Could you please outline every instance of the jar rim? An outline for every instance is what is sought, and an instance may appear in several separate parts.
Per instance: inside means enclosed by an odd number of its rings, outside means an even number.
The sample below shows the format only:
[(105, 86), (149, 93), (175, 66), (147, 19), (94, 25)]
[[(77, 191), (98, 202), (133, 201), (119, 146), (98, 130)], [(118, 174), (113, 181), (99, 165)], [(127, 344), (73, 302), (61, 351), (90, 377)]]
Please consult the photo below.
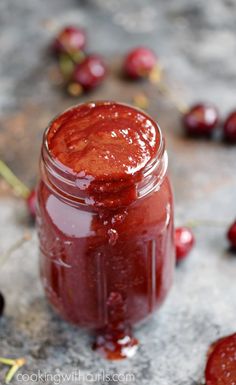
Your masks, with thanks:
[[(53, 156), (49, 148), (48, 141), (48, 133), (52, 125), (61, 114), (60, 112), (50, 121), (44, 132), (43, 137), (42, 151), (41, 152), (42, 156), (42, 160), (44, 164), (47, 178), (49, 183), (55, 185), (53, 186), (58, 192), (58, 186), (56, 182), (57, 178), (60, 185), (59, 191), (65, 193), (67, 189), (66, 186), (70, 189), (76, 186), (76, 195), (72, 194), (68, 194), (72, 198), (78, 198), (79, 196), (84, 197), (84, 191), (80, 194), (78, 186), (79, 185), (75, 186), (78, 179), (78, 173), (74, 171), (70, 168), (59, 161)], [(126, 106), (138, 111), (143, 115), (149, 119), (158, 131), (159, 143), (155, 156), (150, 159), (142, 169), (138, 171), (142, 176), (143, 179), (148, 179), (149, 175), (153, 173), (153, 171), (158, 169), (163, 158), (165, 153), (165, 144), (162, 133), (160, 127), (156, 121), (145, 112), (138, 108), (129, 105), (129, 104), (106, 100), (102, 101), (92, 101), (85, 103), (80, 103), (67, 109), (62, 113), (75, 109), (79, 106), (86, 104), (108, 104), (115, 103), (122, 106)], [(89, 181), (89, 177), (85, 176), (84, 178), (79, 178), (80, 179)], [(133, 177), (138, 173), (134, 172)]]

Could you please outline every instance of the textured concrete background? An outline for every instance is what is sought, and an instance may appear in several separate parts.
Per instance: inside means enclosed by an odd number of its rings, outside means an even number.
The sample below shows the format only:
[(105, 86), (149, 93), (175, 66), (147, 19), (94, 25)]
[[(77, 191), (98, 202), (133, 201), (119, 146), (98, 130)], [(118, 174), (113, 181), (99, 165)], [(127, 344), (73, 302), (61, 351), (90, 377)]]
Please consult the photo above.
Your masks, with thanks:
[[(131, 103), (134, 94), (141, 88), (150, 98), (149, 112), (158, 120), (166, 136), (170, 161), (170, 169), (176, 197), (176, 220), (178, 224), (194, 219), (216, 221), (214, 226), (198, 226), (195, 230), (197, 244), (189, 260), (177, 269), (174, 287), (164, 307), (153, 319), (137, 329), (137, 335), (141, 342), (140, 348), (134, 359), (116, 363), (104, 361), (89, 349), (89, 335), (66, 324), (55, 316), (46, 304), (38, 277), (37, 260), (37, 241), (33, 230), (33, 239), (15, 253), (12, 258), (0, 271), (0, 289), (7, 298), (6, 316), (0, 321), (0, 355), (8, 357), (27, 357), (27, 365), (22, 369), (22, 373), (35, 373), (39, 370), (53, 374), (60, 370), (65, 374), (78, 369), (81, 374), (98, 373), (133, 373), (136, 379), (127, 383), (141, 385), (194, 385), (202, 383), (206, 351), (211, 342), (221, 336), (235, 331), (236, 327), (236, 257), (227, 251), (225, 230), (236, 214), (235, 192), (236, 188), (236, 176), (235, 172), (236, 156), (235, 147), (229, 147), (217, 140), (213, 142), (187, 140), (182, 136), (178, 113), (169, 102), (161, 97), (155, 87), (147, 84), (130, 84), (120, 80), (116, 73), (123, 53), (134, 45), (143, 44), (151, 46), (159, 56), (168, 73), (169, 82), (177, 94), (187, 102), (207, 100), (217, 103), (223, 117), (232, 108), (236, 107), (235, 89), (236, 85), (235, 69), (236, 49), (235, 33), (236, 1), (204, 0), (135, 1), (127, 0), (40, 0), (1, 0), (0, 5), (0, 91), (1, 124), (0, 133), (0, 155), (26, 183), (33, 186), (37, 173), (37, 162), (42, 132), (50, 119), (57, 113), (77, 101), (69, 98), (52, 82), (53, 62), (46, 49), (56, 30), (67, 23), (85, 26), (88, 32), (90, 49), (104, 54), (112, 70), (108, 81), (90, 97), (95, 98), (111, 98)], [(27, 224), (24, 203), (15, 197), (1, 183), (0, 194), (0, 252), (6, 250), (16, 239), (20, 238)], [(2, 384), (6, 368), (0, 366), (0, 383)], [(114, 384), (118, 382), (99, 380), (95, 384)], [(89, 379), (80, 379), (79, 384), (90, 384)], [(30, 385), (36, 382), (25, 381)]]

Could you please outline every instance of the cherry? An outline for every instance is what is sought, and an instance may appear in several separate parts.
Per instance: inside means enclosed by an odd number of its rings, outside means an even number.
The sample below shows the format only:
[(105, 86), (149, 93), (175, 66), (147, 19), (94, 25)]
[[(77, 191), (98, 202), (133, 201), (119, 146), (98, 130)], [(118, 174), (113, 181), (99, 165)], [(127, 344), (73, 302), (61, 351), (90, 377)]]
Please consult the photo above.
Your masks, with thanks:
[(235, 248), (236, 248), (236, 219), (233, 224), (232, 224), (228, 230), (227, 235), (227, 237), (231, 245)]
[(236, 383), (236, 332), (235, 334), (222, 338), (216, 342), (210, 347), (208, 359), (205, 370), (205, 375), (206, 385), (219, 385), (223, 384), (228, 385), (232, 385)]
[(2, 293), (0, 293), (0, 318), (3, 314), (5, 306), (5, 302), (4, 297)]
[(124, 73), (129, 77), (135, 79), (142, 78), (148, 76), (154, 68), (157, 62), (157, 58), (154, 52), (148, 48), (142, 47), (138, 47), (129, 52), (125, 59), (124, 64)]
[(190, 110), (184, 114), (183, 119), (183, 124), (185, 128), (187, 134), (193, 136), (209, 136), (216, 127), (219, 120), (219, 115), (217, 109), (213, 105), (207, 104), (197, 104), (192, 106)]
[(26, 200), (27, 207), (30, 214), (33, 219), (35, 219), (36, 213), (36, 205), (37, 195), (35, 190), (32, 190)]
[(86, 41), (86, 37), (85, 33), (83, 29), (70, 26), (68, 26), (61, 30), (56, 38), (53, 43), (52, 48), (54, 53), (58, 55), (62, 53), (72, 53), (76, 51), (83, 50), (85, 46)]
[(224, 124), (223, 131), (224, 129), (224, 136), (225, 140), (231, 143), (236, 143), (236, 111), (233, 111), (227, 118)]
[(94, 88), (101, 84), (105, 77), (107, 71), (102, 59), (97, 55), (88, 55), (83, 61), (83, 62), (75, 66), (74, 72), (72, 77), (74, 82), (80, 84), (83, 88), (85, 90), (89, 90)]
[(175, 240), (176, 256), (176, 260), (177, 262), (181, 261), (186, 258), (188, 254), (191, 250), (195, 242), (195, 239), (191, 229), (186, 227), (180, 227), (175, 229)]

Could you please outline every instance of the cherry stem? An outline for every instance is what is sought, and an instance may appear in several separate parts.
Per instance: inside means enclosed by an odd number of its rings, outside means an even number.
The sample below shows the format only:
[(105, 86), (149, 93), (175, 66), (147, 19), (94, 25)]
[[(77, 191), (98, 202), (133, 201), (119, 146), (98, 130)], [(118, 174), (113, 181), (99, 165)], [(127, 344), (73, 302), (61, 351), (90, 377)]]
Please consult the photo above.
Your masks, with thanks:
[(10, 359), (2, 357), (0, 357), (0, 363), (2, 363), (2, 364), (11, 366), (15, 365), (15, 361), (14, 359)]
[(144, 93), (138, 92), (140, 93), (135, 94), (133, 98), (133, 104), (137, 107), (142, 109), (145, 110), (148, 108), (149, 102), (147, 97)]
[(26, 199), (29, 196), (30, 192), (29, 188), (18, 178), (4, 162), (0, 159), (0, 174), (3, 178), (13, 189), (16, 193)]
[(191, 227), (206, 226), (206, 227), (210, 226), (223, 227), (227, 227), (228, 225), (229, 224), (223, 221), (205, 220), (190, 220), (190, 221), (186, 223), (186, 227)]
[(15, 374), (18, 370), (19, 369), (26, 364), (26, 360), (24, 358), (14, 359), (9, 359), (2, 357), (0, 357), (0, 363), (7, 365), (11, 367), (8, 372), (5, 378), (5, 383), (7, 384), (11, 383), (10, 382), (13, 378)]
[(157, 65), (153, 70), (150, 75), (149, 78), (150, 82), (156, 85), (160, 93), (172, 102), (172, 103), (177, 109), (181, 114), (185, 114), (189, 109), (189, 108), (186, 103), (182, 102), (176, 94), (171, 91), (170, 87), (164, 82), (163, 77), (163, 70), (160, 65)]
[[(76, 65), (78, 64), (74, 57), (73, 56), (63, 43), (58, 40), (57, 38), (56, 40), (59, 44), (60, 45), (61, 45), (64, 51), (69, 58), (75, 66)], [(79, 53), (79, 51), (83, 52), (80, 50), (78, 50)]]
[(184, 115), (189, 109), (187, 105), (183, 102), (178, 99), (177, 95), (174, 94), (167, 85), (162, 82), (161, 81), (158, 85), (159, 92), (164, 96), (165, 96), (170, 100), (180, 113)]
[(23, 244), (31, 239), (31, 234), (27, 232), (26, 232), (21, 239), (17, 240), (10, 248), (1, 255), (0, 256), (0, 267), (4, 266), (3, 265), (6, 261), (11, 255), (14, 251), (21, 247)]

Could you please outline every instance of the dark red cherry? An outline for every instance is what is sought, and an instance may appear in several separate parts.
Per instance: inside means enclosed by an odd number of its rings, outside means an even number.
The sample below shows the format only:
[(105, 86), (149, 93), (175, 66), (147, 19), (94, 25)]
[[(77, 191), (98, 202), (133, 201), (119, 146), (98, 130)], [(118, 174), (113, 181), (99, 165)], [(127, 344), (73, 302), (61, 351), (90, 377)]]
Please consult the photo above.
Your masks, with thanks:
[(157, 62), (157, 58), (154, 52), (148, 48), (142, 47), (138, 47), (129, 52), (125, 59), (124, 64), (124, 73), (129, 77), (135, 79), (142, 78), (148, 76), (150, 73), (154, 68)]
[(183, 119), (183, 123), (187, 134), (193, 136), (209, 136), (217, 126), (219, 119), (219, 115), (217, 109), (213, 105), (207, 104), (197, 104), (192, 106), (190, 110), (184, 114)]
[(236, 143), (236, 111), (234, 111), (228, 116), (224, 124), (223, 131), (224, 129), (224, 139), (230, 143)]
[(236, 384), (236, 332), (235, 334), (222, 338), (213, 344), (210, 348), (208, 354), (208, 359), (205, 370), (205, 375), (206, 385), (231, 385)]
[(2, 293), (0, 293), (0, 318), (3, 314), (5, 306), (5, 302), (4, 297)]
[(230, 227), (228, 230), (227, 235), (227, 237), (232, 247), (236, 248), (236, 220)]
[(86, 37), (85, 32), (83, 29), (70, 26), (68, 26), (61, 30), (58, 35), (55, 39), (52, 46), (53, 52), (58, 55), (58, 54), (65, 53), (72, 53), (76, 51), (83, 50), (85, 47), (86, 41)]
[(37, 198), (36, 191), (34, 190), (32, 190), (26, 200), (27, 206), (29, 213), (33, 219), (35, 218), (36, 214), (36, 202)]
[(97, 55), (90, 55), (85, 58), (83, 62), (75, 66), (74, 73), (73, 72), (72, 80), (76, 83), (80, 84), (83, 88), (85, 90), (89, 90), (94, 88), (101, 84), (104, 79), (106, 75), (106, 68), (104, 63), (102, 59)]
[(195, 239), (193, 233), (191, 229), (186, 227), (180, 227), (175, 229), (175, 240), (176, 256), (176, 260), (177, 262), (181, 261), (186, 258), (189, 253), (191, 250), (195, 242)]

